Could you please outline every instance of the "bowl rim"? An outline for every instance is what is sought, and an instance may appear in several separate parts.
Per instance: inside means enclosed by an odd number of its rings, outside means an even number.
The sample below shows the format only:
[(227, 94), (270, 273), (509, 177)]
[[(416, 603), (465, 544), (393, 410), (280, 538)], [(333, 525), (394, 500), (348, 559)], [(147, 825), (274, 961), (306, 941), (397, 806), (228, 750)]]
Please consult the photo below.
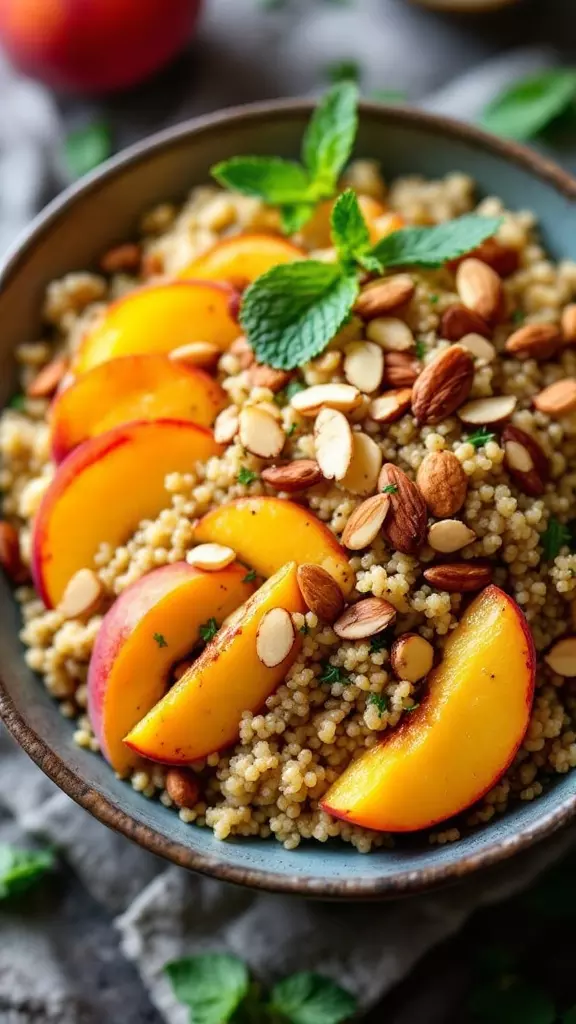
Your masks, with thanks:
[[(367, 879), (330, 878), (320, 875), (280, 874), (272, 870), (223, 862), (217, 855), (195, 850), (131, 816), (85, 781), (80, 773), (70, 767), (28, 723), (15, 705), (0, 675), (0, 717), (19, 745), (55, 784), (102, 823), (172, 863), (221, 880), (267, 891), (319, 898), (362, 899), (391, 897), (425, 891), (435, 886), (456, 881), (480, 869), (491, 867), (558, 830), (576, 815), (576, 793), (569, 795), (539, 818), (535, 824), (521, 827), (514, 835), (495, 840), (478, 851), (447, 863), (396, 872), (393, 876)], [(281, 99), (236, 106), (190, 119), (155, 133), (123, 150), (54, 198), (14, 242), (0, 265), (0, 291), (17, 275), (29, 252), (49, 233), (54, 224), (68, 215), (68, 206), (98, 190), (100, 184), (145, 161), (153, 154), (176, 145), (189, 136), (203, 138), (235, 124), (286, 120), (311, 113), (316, 101), (307, 99)], [(576, 200), (576, 178), (548, 158), (515, 141), (501, 139), (475, 127), (450, 118), (403, 106), (361, 101), (358, 112), (389, 123), (423, 128), (461, 141), (513, 163), (549, 185), (569, 199)]]

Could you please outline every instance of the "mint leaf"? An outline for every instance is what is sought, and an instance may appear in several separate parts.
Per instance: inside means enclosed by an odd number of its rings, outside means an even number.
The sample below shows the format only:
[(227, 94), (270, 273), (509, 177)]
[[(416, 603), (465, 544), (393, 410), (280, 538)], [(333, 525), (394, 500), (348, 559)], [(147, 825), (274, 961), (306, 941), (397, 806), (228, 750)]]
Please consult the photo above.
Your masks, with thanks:
[(48, 850), (24, 850), (13, 847), (7, 844), (0, 844), (0, 900), (6, 899), (26, 891), (48, 872), (53, 869), (55, 862), (54, 854)]
[(541, 536), (541, 542), (544, 558), (548, 561), (554, 560), (560, 552), (562, 547), (569, 544), (571, 540), (571, 533), (568, 527), (552, 516), (549, 520), (545, 531)]
[(468, 443), (472, 444), (475, 449), (477, 449), (494, 440), (496, 436), (493, 432), (488, 431), (484, 426), (474, 432), (465, 439), (467, 444)]
[(334, 85), (324, 97), (314, 112), (304, 135), (302, 147), (302, 159), (312, 178), (319, 188), (319, 198), (328, 196), (334, 191), (338, 177), (348, 160), (352, 150), (357, 129), (357, 112), (358, 88), (354, 82), (347, 80)]
[(167, 648), (168, 644), (165, 638), (161, 633), (156, 632), (152, 634), (154, 640), (157, 644), (159, 648)]
[(482, 114), (481, 120), (482, 126), (497, 134), (520, 140), (532, 139), (570, 106), (576, 98), (576, 69), (553, 69), (521, 79), (506, 89), (489, 104)]
[(257, 156), (234, 157), (213, 167), (211, 171), (212, 175), (221, 185), (246, 195), (258, 197), (271, 204), (278, 205), (298, 203), (307, 195), (310, 184), (309, 176), (300, 164), (274, 157)]
[(164, 969), (170, 980), (176, 997), (179, 1001), (190, 1008), (192, 1021), (196, 1024), (226, 1024), (232, 1017), (238, 1007), (248, 994), (249, 986), (249, 977), (247, 969), (243, 962), (234, 956), (225, 954), (204, 954), (167, 963)]
[(314, 973), (302, 972), (291, 976), (278, 983), (271, 992), (271, 1009), (280, 1014), (292, 1024), (338, 1024), (351, 1018), (356, 1011), (357, 1002), (354, 996), (329, 979)]
[(326, 663), (323, 667), (323, 672), (319, 679), (320, 682), (330, 684), (338, 682), (343, 682), (347, 681), (347, 678), (340, 667), (331, 665), (330, 663)]
[(367, 700), (367, 705), (374, 706), (381, 716), (389, 707), (389, 698), (384, 694), (370, 693)]
[(258, 478), (258, 474), (254, 471), (249, 469), (248, 467), (241, 467), (238, 473), (237, 478), (237, 482), (243, 485), (248, 486)]
[(92, 170), (109, 157), (112, 151), (112, 144), (109, 126), (104, 121), (97, 121), (83, 128), (70, 132), (64, 140), (64, 158), (68, 171), (72, 177), (80, 177)]
[(359, 83), (362, 73), (360, 64), (356, 61), (352, 59), (346, 59), (328, 65), (326, 71), (329, 81), (336, 83), (344, 81), (351, 81)]
[(314, 204), (308, 203), (297, 203), (299, 204), (286, 205), (280, 210), (282, 230), (288, 235), (293, 234), (298, 231), (308, 221), (314, 210)]
[(239, 319), (258, 361), (280, 369), (293, 369), (309, 361), (321, 352), (343, 324), (358, 294), (359, 288), (356, 273), (347, 273), (339, 266), (310, 260), (275, 266), (253, 282), (244, 295)]
[(218, 623), (214, 617), (210, 617), (205, 623), (200, 625), (199, 629), (200, 637), (205, 643), (209, 643), (214, 638), (218, 631)]
[(403, 228), (383, 238), (372, 250), (382, 269), (393, 266), (418, 266), (428, 268), (436, 268), (475, 249), (481, 242), (495, 234), (501, 222), (500, 217), (484, 217), (473, 214), (469, 214), (431, 227), (409, 227)]
[(484, 983), (471, 995), (470, 1008), (473, 1019), (490, 1024), (554, 1024), (556, 1017), (554, 1003), (547, 993), (520, 978), (503, 978), (490, 983)]
[(368, 229), (360, 208), (357, 195), (353, 190), (349, 189), (340, 195), (334, 205), (331, 216), (331, 237), (340, 259), (345, 264), (357, 262), (369, 271), (379, 271), (379, 262), (372, 257)]

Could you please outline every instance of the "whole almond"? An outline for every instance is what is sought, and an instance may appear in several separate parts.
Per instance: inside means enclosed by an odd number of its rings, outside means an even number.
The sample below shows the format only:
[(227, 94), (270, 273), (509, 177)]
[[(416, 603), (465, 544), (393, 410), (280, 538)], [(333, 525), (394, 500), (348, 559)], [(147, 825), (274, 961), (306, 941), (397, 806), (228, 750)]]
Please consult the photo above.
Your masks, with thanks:
[(411, 388), (397, 388), (388, 391), (371, 402), (368, 411), (370, 418), (381, 424), (385, 424), (394, 422), (403, 416), (411, 408), (411, 402), (412, 392)]
[(485, 263), (475, 257), (467, 257), (459, 266), (456, 273), (456, 289), (463, 304), (487, 321), (492, 322), (498, 317), (501, 309), (503, 293), (501, 279), (495, 271)]
[(103, 272), (109, 274), (122, 273), (137, 273), (140, 269), (142, 255), (140, 246), (134, 243), (125, 243), (114, 247), (107, 251), (101, 258), (100, 263), (100, 267)]
[(386, 386), (393, 388), (404, 388), (411, 387), (419, 375), (422, 368), (419, 360), (410, 354), (399, 352), (386, 352), (384, 362), (384, 382)]
[(58, 611), (67, 619), (88, 618), (101, 609), (104, 593), (103, 586), (98, 576), (90, 569), (85, 568), (77, 571), (68, 582), (61, 600), (58, 606)]
[(333, 625), (334, 632), (343, 639), (355, 640), (369, 637), (381, 631), (393, 622), (396, 617), (396, 609), (386, 599), (375, 597), (369, 597), (361, 600), (354, 604), (349, 606)]
[(356, 495), (363, 496), (373, 494), (376, 489), (383, 458), (379, 445), (368, 434), (361, 432), (352, 432), (352, 457), (347, 471), (341, 482), (341, 486), (346, 490)]
[(531, 323), (524, 325), (510, 335), (505, 344), (505, 348), (508, 353), (519, 359), (525, 359), (532, 358), (538, 360), (545, 360), (552, 357), (562, 345), (562, 338), (557, 325), (545, 323)]
[(20, 552), (19, 537), (16, 528), (9, 522), (4, 520), (0, 520), (0, 565), (12, 583), (17, 584), (23, 583), (27, 580), (29, 575), (22, 561)]
[(561, 416), (576, 410), (576, 379), (566, 378), (550, 385), (544, 389), (533, 399), (533, 403), (537, 410), (553, 417)]
[(564, 308), (561, 320), (562, 334), (564, 342), (568, 344), (572, 343), (576, 341), (576, 303), (570, 303)]
[(272, 367), (264, 364), (253, 363), (249, 369), (248, 379), (251, 387), (257, 387), (266, 388), (275, 393), (283, 389), (289, 382), (292, 376), (290, 372)]
[(445, 310), (441, 317), (440, 330), (441, 337), (453, 342), (457, 342), (467, 334), (477, 334), (488, 339), (492, 337), (492, 330), (486, 321), (479, 315), (462, 304), (454, 304)]
[[(520, 258), (518, 250), (504, 244), (493, 237), (487, 239), (464, 258), (474, 257), (492, 267), (501, 278), (507, 278), (519, 268)], [(462, 261), (461, 259), (450, 263), (454, 268)]]
[(326, 480), (341, 480), (345, 477), (352, 460), (353, 450), (353, 437), (351, 427), (343, 413), (331, 408), (323, 408), (316, 418), (314, 429), (315, 451), (318, 464)]
[(548, 458), (536, 440), (530, 435), (512, 424), (508, 424), (502, 433), (501, 441), (505, 452), (505, 463), (510, 474), (523, 492), (532, 497), (537, 497), (544, 493), (546, 483), (550, 475), (550, 466)]
[(429, 362), (415, 382), (412, 392), (412, 411), (420, 424), (435, 424), (450, 416), (454, 412), (466, 401), (472, 386), (474, 375), (474, 361), (470, 352), (458, 345), (454, 345), (442, 351), (430, 364)]
[(481, 426), (489, 426), (502, 423), (512, 415), (517, 403), (516, 397), (509, 395), (500, 395), (475, 399), (466, 403), (458, 409), (457, 415), (462, 422), (468, 425)]
[(544, 657), (545, 661), (554, 672), (559, 675), (566, 678), (572, 678), (576, 677), (576, 636), (569, 636), (556, 641)]
[(415, 554), (424, 542), (426, 536), (427, 514), (425, 501), (418, 488), (401, 469), (390, 463), (386, 463), (382, 468), (378, 481), (378, 490), (389, 495), (390, 507), (383, 525), (383, 532), (390, 546), (394, 549), (406, 554)]
[(294, 628), (290, 614), (283, 608), (272, 608), (264, 614), (258, 627), (256, 642), (257, 657), (267, 667), (272, 668), (282, 663), (290, 653), (295, 641), (295, 635)]
[(459, 511), (465, 502), (468, 484), (466, 475), (458, 459), (452, 452), (444, 451), (427, 453), (417, 472), (416, 483), (432, 515), (438, 518), (449, 518)]
[(376, 537), (382, 527), (390, 506), (390, 495), (379, 493), (368, 498), (353, 511), (342, 534), (342, 544), (350, 550), (360, 550), (370, 545)]
[(307, 606), (317, 616), (320, 621), (331, 624), (337, 619), (344, 609), (344, 599), (339, 585), (329, 573), (319, 565), (309, 563), (298, 566), (297, 578), (300, 591)]
[(189, 769), (181, 768), (171, 768), (166, 772), (165, 783), (165, 789), (173, 803), (179, 808), (191, 809), (198, 802), (200, 794), (200, 788), (197, 780)]
[(415, 285), (411, 277), (407, 274), (398, 274), (387, 278), (383, 278), (372, 282), (363, 288), (354, 306), (354, 312), (365, 320), (369, 320), (383, 315), (397, 308), (410, 300), (415, 292)]
[(404, 633), (393, 643), (390, 654), (390, 659), (393, 671), (399, 679), (415, 683), (426, 677), (432, 669), (434, 658), (434, 650), (431, 644), (426, 639), (415, 633)]
[(238, 360), (242, 370), (247, 369), (255, 363), (255, 355), (245, 336), (241, 335), (230, 344), (229, 352), (235, 356)]
[(285, 442), (285, 434), (275, 418), (266, 411), (254, 406), (244, 406), (239, 415), (239, 435), (241, 444), (250, 452), (260, 458), (275, 458), (280, 454)]
[(466, 562), (439, 565), (426, 569), (423, 574), (428, 583), (438, 589), (456, 593), (472, 592), (483, 588), (491, 582), (492, 575), (490, 567), (484, 563)]
[(42, 368), (26, 389), (26, 393), (29, 398), (50, 398), (55, 392), (65, 376), (68, 369), (68, 360), (62, 357), (57, 357)]
[(369, 394), (377, 390), (381, 386), (384, 370), (384, 353), (381, 347), (372, 341), (353, 341), (345, 347), (344, 372), (347, 382), (355, 387), (361, 392)]
[(261, 479), (277, 490), (291, 493), (305, 490), (325, 480), (318, 463), (311, 459), (302, 459), (293, 461), (282, 466), (268, 467), (261, 471)]

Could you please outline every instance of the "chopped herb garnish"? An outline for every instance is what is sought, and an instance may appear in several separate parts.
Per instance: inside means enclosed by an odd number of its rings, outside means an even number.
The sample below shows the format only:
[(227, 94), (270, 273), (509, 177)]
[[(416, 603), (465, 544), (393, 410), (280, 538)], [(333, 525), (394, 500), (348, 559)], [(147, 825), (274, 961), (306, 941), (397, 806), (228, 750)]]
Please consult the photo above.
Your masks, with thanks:
[(477, 449), (494, 440), (496, 435), (485, 428), (479, 428), (479, 429), (466, 438), (466, 442), (472, 444), (475, 449)]
[(382, 493), (387, 494), (393, 494), (398, 492), (398, 486), (395, 484), (388, 484), (383, 488)]
[(19, 411), (23, 411), (26, 399), (24, 394), (20, 393), (15, 395), (10, 399), (8, 403), (8, 407), (14, 410)]
[(200, 625), (199, 630), (202, 640), (206, 643), (210, 642), (214, 637), (218, 631), (218, 623), (214, 617), (210, 617), (204, 624)]
[(346, 677), (340, 667), (331, 665), (330, 663), (326, 663), (319, 682), (329, 684), (346, 681)]
[(523, 322), (525, 318), (525, 315), (523, 311), (519, 309), (517, 309), (512, 312), (511, 319), (513, 323), (518, 324)]
[(426, 344), (421, 340), (416, 341), (415, 349), (416, 355), (419, 360), (423, 360), (426, 354), (427, 350)]
[(439, 300), (440, 296), (438, 294), (434, 293), (429, 295), (429, 300), (431, 304), (437, 304)]
[(153, 638), (157, 644), (159, 648), (164, 648), (168, 646), (166, 639), (161, 633), (153, 633)]
[(296, 423), (292, 423), (286, 430), (285, 432), (287, 437), (292, 437), (295, 432), (297, 428), (297, 427)]
[(414, 711), (415, 710), (420, 706), (420, 702), (414, 702), (413, 704), (409, 706), (404, 708), (404, 711), (409, 713)]
[(299, 632), (303, 634), (304, 635), (308, 635), (309, 631), (309, 627), (307, 623), (305, 621), (302, 626), (299, 627)]
[(387, 649), (390, 641), (388, 629), (374, 635), (370, 639), (370, 653), (376, 653)]
[(377, 711), (381, 715), (389, 709), (389, 699), (386, 695), (382, 694), (370, 693), (367, 700), (367, 705), (376, 707)]
[(243, 485), (248, 486), (258, 478), (258, 474), (251, 470), (246, 467), (241, 467), (238, 473), (237, 478), (237, 482)]
[(545, 531), (541, 536), (541, 541), (544, 557), (547, 561), (551, 561), (555, 559), (559, 553), (562, 547), (570, 544), (572, 539), (571, 530), (552, 515), (549, 520)]
[(245, 577), (243, 578), (243, 582), (251, 582), (255, 581), (257, 574), (255, 570), (251, 569), (247, 573)]

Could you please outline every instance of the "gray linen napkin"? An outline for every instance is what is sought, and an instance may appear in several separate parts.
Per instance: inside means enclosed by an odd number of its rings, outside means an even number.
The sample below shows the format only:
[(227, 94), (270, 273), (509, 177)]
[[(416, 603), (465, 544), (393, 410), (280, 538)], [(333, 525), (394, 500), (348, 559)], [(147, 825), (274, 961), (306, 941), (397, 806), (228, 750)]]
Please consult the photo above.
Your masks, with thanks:
[[(166, 865), (99, 824), (54, 787), (6, 736), (0, 736), (0, 839), (23, 841), (28, 834), (56, 843), (83, 887), (115, 919), (123, 952), (135, 964), (144, 985), (167, 1024), (186, 1024), (189, 1013), (175, 1002), (161, 970), (167, 959), (208, 949), (226, 949), (248, 958), (254, 971), (264, 979), (292, 970), (315, 967), (357, 991), (363, 1006), (373, 1005), (434, 945), (456, 932), (475, 909), (503, 898), (523, 887), (575, 840), (572, 829), (507, 865), (445, 892), (381, 906), (376, 914), (366, 913), (366, 907), (315, 903), (254, 893), (192, 875)], [(327, 64), (351, 58), (362, 64), (365, 88), (398, 87), (429, 109), (470, 120), (507, 80), (554, 63), (554, 54), (541, 49), (523, 50), (487, 59), (487, 44), (472, 38), (465, 47), (449, 20), (435, 19), (393, 0), (356, 0), (353, 8), (302, 1), (276, 14), (262, 12), (253, 0), (213, 0), (206, 13), (199, 43), (192, 52), (193, 79), (141, 106), (133, 98), (115, 100), (109, 110), (121, 145), (165, 123), (224, 105), (269, 96), (313, 91), (324, 84)], [(0, 1023), (5, 1024), (91, 1024), (104, 1018), (104, 1002), (81, 991), (74, 954), (49, 915), (19, 916), (2, 912), (2, 940), (0, 944)], [(45, 195), (63, 183), (58, 154), (64, 126), (56, 104), (45, 90), (13, 73), (0, 56), (0, 253), (41, 204)], [(85, 918), (86, 931), (94, 927), (94, 916)], [(113, 942), (104, 955), (117, 956)], [(127, 1021), (128, 1008), (114, 1019)], [(74, 108), (71, 117), (82, 116), (82, 109)], [(433, 1024), (430, 1006), (426, 1024)]]

